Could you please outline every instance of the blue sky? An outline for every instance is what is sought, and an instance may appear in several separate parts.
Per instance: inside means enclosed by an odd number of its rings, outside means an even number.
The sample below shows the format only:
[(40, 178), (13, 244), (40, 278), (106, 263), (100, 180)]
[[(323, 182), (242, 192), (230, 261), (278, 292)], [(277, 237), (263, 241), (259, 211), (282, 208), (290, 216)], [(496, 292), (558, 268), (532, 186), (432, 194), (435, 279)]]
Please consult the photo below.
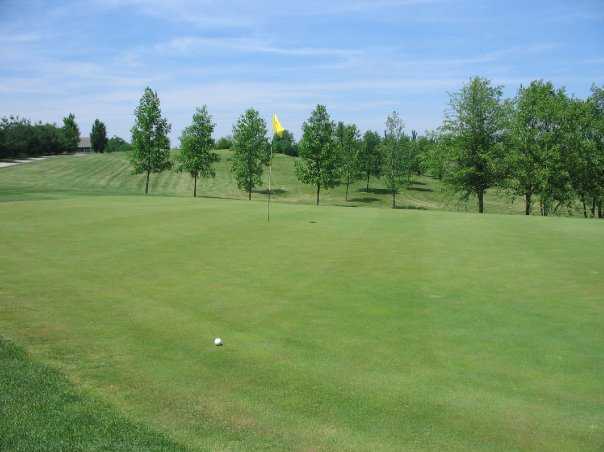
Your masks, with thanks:
[(520, 85), (542, 77), (580, 97), (586, 96), (592, 83), (604, 85), (604, 0), (581, 1), (375, 0), (348, 1), (308, 0), (301, 2), (274, 1), (142, 0), (42, 1), (0, 0), (0, 116), (11, 114), (58, 124), (69, 111), (75, 114), (83, 134), (88, 134), (95, 117), (105, 121), (109, 133), (129, 139), (134, 109), (146, 85), (158, 91), (164, 114), (173, 125), (173, 145), (196, 108), (206, 103), (217, 124), (216, 136), (230, 133), (234, 121), (246, 109), (253, 106), (268, 120), (275, 110), (285, 126), (299, 138), (301, 125), (318, 102), (326, 105), (334, 120), (356, 123), (362, 129), (382, 130), (386, 115), (395, 108), (404, 119), (408, 129), (426, 130), (440, 125), (450, 92), (460, 88), (469, 77), (479, 74), (505, 86), (504, 94), (512, 96)]

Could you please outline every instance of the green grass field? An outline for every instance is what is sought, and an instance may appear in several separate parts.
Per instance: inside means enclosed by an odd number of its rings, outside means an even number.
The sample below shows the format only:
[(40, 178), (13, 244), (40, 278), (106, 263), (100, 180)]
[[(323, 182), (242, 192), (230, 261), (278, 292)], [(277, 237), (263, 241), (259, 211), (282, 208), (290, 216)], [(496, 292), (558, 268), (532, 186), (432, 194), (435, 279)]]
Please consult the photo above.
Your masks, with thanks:
[[(142, 183), (128, 176), (103, 177), (123, 163), (123, 155), (60, 158), (0, 170), (0, 336), (0, 382), (0, 450), (92, 448), (156, 449), (229, 450), (601, 450), (604, 446), (604, 227), (600, 220), (469, 214), (455, 212), (311, 206), (310, 191), (286, 192), (287, 202), (273, 204), (271, 224), (267, 224), (261, 194), (253, 201), (167, 196), (133, 196)], [(154, 180), (154, 192), (172, 195), (185, 195), (189, 186), (184, 176), (165, 174)], [(343, 203), (333, 190), (325, 203)], [(208, 195), (239, 198), (238, 192), (218, 193)], [(211, 340), (220, 335), (226, 346), (215, 347)], [(94, 170), (94, 162), (106, 161), (107, 168)], [(88, 176), (76, 176), (88, 164)], [(213, 182), (227, 185), (226, 176)], [(420, 194), (437, 197), (437, 190)]]
[[(57, 198), (65, 194), (98, 195), (142, 194), (144, 190), (144, 175), (131, 175), (131, 167), (125, 153), (93, 154), (82, 156), (57, 156), (45, 161), (0, 169), (0, 196), (6, 199), (25, 199)], [(460, 203), (457, 198), (444, 192), (441, 182), (428, 177), (416, 176), (411, 186), (401, 191), (397, 202), (401, 208), (476, 211), (476, 202)], [(293, 157), (275, 154), (273, 164), (273, 196), (276, 201), (283, 202), (313, 204), (315, 200), (314, 187), (301, 184), (296, 180)], [(321, 204), (357, 207), (391, 207), (391, 195), (384, 188), (381, 180), (371, 179), (370, 192), (366, 192), (366, 183), (359, 181), (351, 188), (349, 202), (345, 201), (345, 186), (321, 191)], [(200, 181), (199, 196), (233, 199), (247, 199), (247, 195), (239, 190), (230, 173), (230, 151), (219, 151), (222, 160), (216, 165), (217, 178)], [(193, 184), (190, 175), (167, 171), (158, 175), (152, 175), (150, 187), (151, 195), (174, 196), (192, 196)], [(487, 193), (486, 204), (487, 213), (524, 213), (521, 199), (515, 202), (493, 190)], [(265, 183), (253, 196), (258, 199), (266, 198), (267, 180), (265, 176)]]

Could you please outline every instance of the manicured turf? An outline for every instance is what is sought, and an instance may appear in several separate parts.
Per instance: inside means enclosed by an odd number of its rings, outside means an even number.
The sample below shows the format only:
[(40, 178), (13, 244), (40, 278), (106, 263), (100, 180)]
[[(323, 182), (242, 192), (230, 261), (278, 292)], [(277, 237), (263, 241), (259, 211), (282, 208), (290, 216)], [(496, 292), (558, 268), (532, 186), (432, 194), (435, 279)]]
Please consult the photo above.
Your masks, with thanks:
[[(34, 360), (58, 369), (87, 394), (113, 406), (130, 419), (169, 436), (175, 443), (199, 449), (476, 450), (601, 450), (604, 442), (604, 297), (603, 224), (597, 220), (466, 214), (431, 211), (321, 207), (276, 203), (268, 226), (263, 202), (175, 197), (138, 197), (66, 196), (59, 199), (1, 203), (0, 282), (0, 334), (26, 348)], [(212, 338), (222, 336), (225, 347), (213, 347)]]
[(0, 338), (0, 433), (0, 450), (29, 452), (38, 451), (93, 450), (186, 450), (161, 434), (154, 432), (144, 425), (130, 422), (106, 404), (79, 392), (64, 376), (46, 366), (32, 362), (22, 350), (13, 344)]
[[(107, 195), (140, 194), (144, 192), (144, 175), (131, 175), (131, 167), (125, 153), (95, 154), (80, 156), (57, 156), (41, 162), (0, 169), (0, 199), (38, 199), (55, 198), (70, 194), (102, 194)], [(402, 190), (398, 198), (400, 208), (413, 209), (476, 210), (476, 200), (461, 204), (455, 196), (444, 193), (440, 182), (432, 178), (417, 176), (409, 188)], [(294, 158), (276, 154), (274, 158), (272, 186), (274, 199), (278, 201), (313, 204), (315, 200), (314, 187), (302, 184), (295, 177)], [(331, 190), (323, 190), (321, 194), (321, 204), (372, 207), (391, 207), (391, 197), (380, 180), (371, 179), (370, 190), (366, 192), (366, 183), (358, 181), (351, 189), (349, 201), (345, 201), (345, 187), (341, 186)], [(239, 190), (230, 172), (230, 151), (219, 151), (222, 160), (216, 165), (216, 179), (201, 180), (198, 193), (202, 196), (236, 199), (247, 199), (247, 195)], [(152, 175), (150, 187), (151, 195), (192, 196), (193, 184), (190, 175), (167, 171)], [(485, 202), (487, 213), (522, 213), (524, 208), (520, 199), (515, 203), (495, 191), (489, 191)], [(266, 198), (267, 177), (263, 188), (259, 187), (253, 197), (259, 199)]]

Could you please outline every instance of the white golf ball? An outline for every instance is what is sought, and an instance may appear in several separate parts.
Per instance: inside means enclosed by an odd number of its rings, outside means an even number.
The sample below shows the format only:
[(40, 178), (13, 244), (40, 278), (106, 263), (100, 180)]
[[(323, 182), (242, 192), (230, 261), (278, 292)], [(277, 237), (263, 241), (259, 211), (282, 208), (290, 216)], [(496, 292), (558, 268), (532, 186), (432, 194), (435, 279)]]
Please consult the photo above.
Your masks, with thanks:
[(219, 346), (223, 345), (223, 342), (221, 338), (215, 338), (214, 340), (214, 344), (217, 346)]

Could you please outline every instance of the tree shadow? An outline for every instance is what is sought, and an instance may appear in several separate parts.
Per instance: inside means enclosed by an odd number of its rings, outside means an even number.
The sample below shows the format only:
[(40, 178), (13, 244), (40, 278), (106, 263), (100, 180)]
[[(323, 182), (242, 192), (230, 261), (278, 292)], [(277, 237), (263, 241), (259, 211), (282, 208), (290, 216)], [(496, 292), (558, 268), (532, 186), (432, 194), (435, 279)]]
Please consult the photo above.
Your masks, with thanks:
[(412, 205), (398, 205), (394, 208), (396, 209), (405, 210), (429, 210), (425, 207)]
[(430, 188), (420, 187), (415, 187), (411, 186), (407, 188), (408, 190), (424, 192), (432, 192), (434, 191)]
[[(274, 188), (276, 189), (271, 189), (271, 195), (282, 195), (288, 192), (287, 191), (287, 190), (279, 188)], [(264, 189), (256, 189), (252, 190), (253, 193), (260, 194), (268, 195), (270, 191), (266, 188)]]
[(379, 194), (383, 195), (384, 194), (391, 194), (391, 190), (383, 188), (370, 188), (367, 190), (366, 188), (362, 188), (357, 191), (363, 193)]
[(366, 196), (368, 197), (351, 198), (347, 201), (350, 202), (370, 203), (377, 201), (379, 201), (379, 199), (374, 197), (370, 197)]

